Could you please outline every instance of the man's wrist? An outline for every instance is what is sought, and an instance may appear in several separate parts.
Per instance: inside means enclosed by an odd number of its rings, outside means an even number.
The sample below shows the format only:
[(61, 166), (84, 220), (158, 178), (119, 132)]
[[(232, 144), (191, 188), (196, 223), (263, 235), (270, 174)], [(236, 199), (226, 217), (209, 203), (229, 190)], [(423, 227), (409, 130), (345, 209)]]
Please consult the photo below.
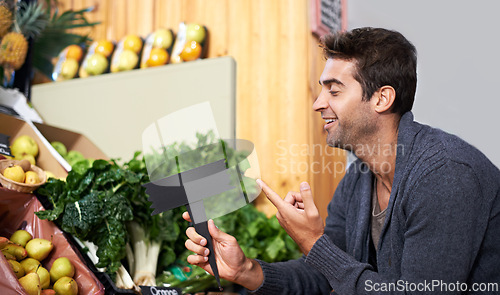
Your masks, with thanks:
[(256, 260), (247, 258), (242, 268), (235, 279), (234, 282), (244, 287), (249, 290), (255, 290), (261, 286), (263, 282), (264, 278), (262, 267), (260, 265)]

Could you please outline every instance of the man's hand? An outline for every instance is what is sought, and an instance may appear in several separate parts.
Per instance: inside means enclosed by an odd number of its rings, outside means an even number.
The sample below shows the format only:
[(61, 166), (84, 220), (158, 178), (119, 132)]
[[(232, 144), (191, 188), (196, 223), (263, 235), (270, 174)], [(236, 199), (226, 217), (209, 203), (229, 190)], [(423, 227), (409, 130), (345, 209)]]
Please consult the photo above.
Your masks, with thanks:
[[(219, 230), (215, 225), (213, 220), (208, 220), (208, 228), (213, 240), (216, 261), (220, 277), (227, 280), (234, 282), (250, 290), (255, 290), (263, 283), (263, 273), (259, 263), (246, 257), (240, 247), (236, 239), (232, 236)], [(187, 257), (187, 261), (191, 264), (199, 266), (208, 272), (213, 275), (213, 272), (208, 261), (209, 249), (205, 247), (207, 243), (206, 239), (195, 231), (195, 227), (190, 227), (185, 231), (189, 239), (184, 243), (187, 249), (195, 253), (195, 255), (191, 255)], [(184, 212), (182, 216), (186, 220), (191, 222), (188, 212)]]
[(261, 180), (256, 180), (268, 198), (278, 210), (276, 216), (280, 224), (287, 232), (290, 236), (298, 245), (303, 253), (307, 255), (316, 241), (324, 234), (324, 225), (316, 206), (315, 206), (310, 186), (306, 181), (300, 184), (300, 192), (289, 192), (284, 199), (283, 199)]

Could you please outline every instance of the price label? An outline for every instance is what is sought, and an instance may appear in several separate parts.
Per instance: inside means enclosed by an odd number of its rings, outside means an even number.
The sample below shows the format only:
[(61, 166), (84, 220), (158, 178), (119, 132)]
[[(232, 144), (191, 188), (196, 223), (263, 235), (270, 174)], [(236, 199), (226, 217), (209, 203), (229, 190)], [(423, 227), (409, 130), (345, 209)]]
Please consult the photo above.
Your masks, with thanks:
[(0, 134), (0, 154), (8, 156), (12, 156), (10, 151), (9, 144), (9, 136), (8, 136), (4, 134)]
[(181, 289), (167, 287), (153, 286), (140, 286), (143, 295), (181, 295), (182, 293)]

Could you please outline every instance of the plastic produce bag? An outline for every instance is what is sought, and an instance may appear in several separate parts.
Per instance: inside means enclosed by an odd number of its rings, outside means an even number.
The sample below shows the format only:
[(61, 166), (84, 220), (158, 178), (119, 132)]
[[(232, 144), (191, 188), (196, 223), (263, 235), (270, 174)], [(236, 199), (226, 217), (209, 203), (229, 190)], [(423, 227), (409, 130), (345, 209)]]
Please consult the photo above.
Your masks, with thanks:
[[(48, 240), (52, 240), (54, 247), (48, 257), (41, 262), (49, 271), (54, 260), (60, 257), (67, 257), (73, 264), (75, 268), (75, 273), (74, 278), (78, 285), (79, 290), (79, 294), (92, 295), (104, 294), (104, 287), (91, 271), (87, 267), (79, 251), (70, 244), (62, 232), (53, 222), (45, 220), (41, 220), (33, 213), (44, 209), (34, 194), (22, 193), (0, 187), (0, 235), (9, 238), (17, 229), (24, 229), (31, 233), (34, 238), (43, 238)], [(27, 294), (18, 282), (18, 280), (4, 256), (0, 254), (0, 294)]]

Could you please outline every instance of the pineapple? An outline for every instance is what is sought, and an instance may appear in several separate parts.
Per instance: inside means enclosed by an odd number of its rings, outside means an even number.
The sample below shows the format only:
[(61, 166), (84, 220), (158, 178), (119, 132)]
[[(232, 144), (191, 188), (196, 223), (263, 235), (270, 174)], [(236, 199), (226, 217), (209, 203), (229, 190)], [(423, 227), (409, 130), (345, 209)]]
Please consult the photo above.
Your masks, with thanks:
[(4, 67), (9, 69), (18, 70), (24, 63), (26, 56), (28, 48), (28, 43), (25, 37), (20, 33), (14, 32), (10, 32), (4, 36), (0, 45), (0, 62)]
[(17, 70), (24, 64), (28, 48), (28, 38), (34, 38), (38, 36), (45, 27), (48, 21), (46, 12), (42, 5), (37, 2), (31, 2), (28, 4), (22, 1), (16, 10), (13, 26), (14, 30), (4, 36), (0, 44), (0, 65), (2, 65), (7, 72)]
[(7, 31), (8, 33), (13, 23), (13, 17), (12, 13), (7, 4), (5, 1), (0, 1), (0, 38), (1, 38), (6, 35)]

